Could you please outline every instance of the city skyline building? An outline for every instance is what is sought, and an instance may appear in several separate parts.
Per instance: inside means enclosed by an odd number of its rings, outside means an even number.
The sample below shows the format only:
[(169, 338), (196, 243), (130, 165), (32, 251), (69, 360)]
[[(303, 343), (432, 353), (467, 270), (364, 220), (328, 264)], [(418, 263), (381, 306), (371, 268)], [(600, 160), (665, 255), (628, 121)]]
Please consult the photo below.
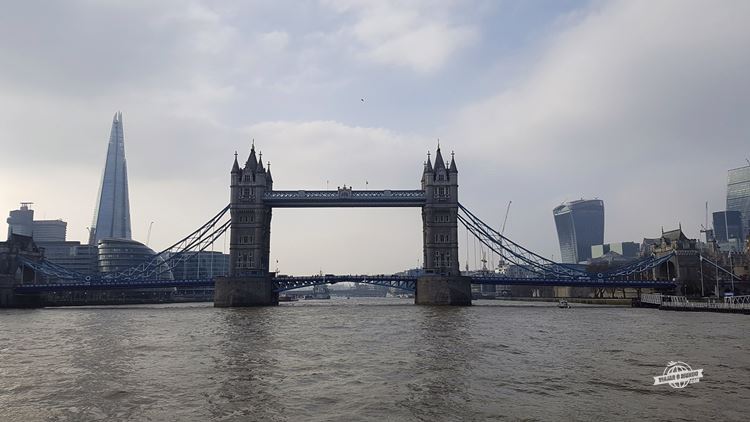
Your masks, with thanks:
[(591, 246), (604, 244), (604, 208), (603, 201), (598, 199), (590, 200), (581, 199), (564, 203), (554, 208), (553, 213), (559, 241), (562, 263), (578, 263), (591, 259)]
[(7, 239), (10, 240), (12, 234), (21, 235), (31, 237), (33, 232), (33, 221), (34, 211), (28, 206), (34, 203), (28, 202), (22, 202), (20, 208), (17, 210), (12, 210), (9, 212), (9, 216), (6, 221), (8, 225)]
[(175, 280), (192, 280), (209, 278), (213, 278), (217, 276), (227, 276), (229, 273), (229, 267), (230, 255), (215, 251), (202, 251), (194, 254), (179, 264), (175, 266), (172, 271)]
[(598, 245), (593, 245), (591, 248), (591, 258), (599, 258), (604, 256), (609, 253), (615, 253), (625, 258), (636, 258), (639, 254), (641, 247), (640, 243), (632, 242), (619, 242), (615, 243), (611, 243)]
[(34, 220), (34, 210), (30, 208), (31, 202), (22, 202), (18, 210), (11, 210), (6, 221), (8, 225), (8, 240), (14, 234), (32, 237), (34, 241), (38, 243), (51, 242), (64, 242), (66, 239), (67, 223), (61, 219), (51, 220)]
[(742, 219), (742, 214), (738, 211), (721, 211), (712, 213), (713, 221), (713, 235), (715, 240), (722, 250), (740, 250), (744, 245), (744, 239)]
[(736, 211), (740, 213), (741, 217), (742, 235), (740, 240), (743, 244), (750, 233), (750, 165), (728, 170), (727, 192), (726, 205), (726, 211)]
[(131, 239), (131, 226), (128, 187), (127, 170), (124, 147), (124, 137), (122, 113), (116, 112), (113, 119), (105, 164), (96, 205), (95, 212), (89, 236), (89, 244), (96, 245), (101, 239)]

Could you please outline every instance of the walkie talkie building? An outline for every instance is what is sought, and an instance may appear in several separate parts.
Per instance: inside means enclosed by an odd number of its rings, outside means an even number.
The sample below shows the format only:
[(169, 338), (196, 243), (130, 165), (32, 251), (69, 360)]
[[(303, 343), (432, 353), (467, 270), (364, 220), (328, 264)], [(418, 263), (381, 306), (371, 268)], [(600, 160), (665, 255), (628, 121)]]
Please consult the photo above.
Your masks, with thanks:
[(122, 113), (117, 111), (114, 116), (112, 124), (105, 165), (99, 192), (97, 204), (92, 225), (90, 231), (89, 244), (95, 245), (101, 239), (131, 239), (131, 227), (129, 203), (127, 171), (124, 147), (124, 139)]
[(750, 233), (750, 165), (739, 168), (728, 170), (728, 180), (727, 191), (726, 210), (739, 212), (741, 216), (741, 223), (742, 237), (741, 242), (744, 243)]
[(602, 200), (586, 200), (582, 199), (565, 203), (557, 207), (553, 211), (560, 246), (562, 262), (567, 263), (577, 263), (591, 259), (591, 246), (604, 244), (604, 208)]

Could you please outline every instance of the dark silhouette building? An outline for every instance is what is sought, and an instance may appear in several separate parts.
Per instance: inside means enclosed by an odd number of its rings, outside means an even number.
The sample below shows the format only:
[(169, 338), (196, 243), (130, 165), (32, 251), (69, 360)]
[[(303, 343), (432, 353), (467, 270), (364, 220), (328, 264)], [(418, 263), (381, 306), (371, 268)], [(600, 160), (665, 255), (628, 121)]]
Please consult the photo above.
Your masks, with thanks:
[(722, 211), (713, 213), (713, 233), (716, 241), (722, 249), (726, 249), (741, 250), (744, 246), (744, 235), (742, 219), (742, 213), (739, 211)]

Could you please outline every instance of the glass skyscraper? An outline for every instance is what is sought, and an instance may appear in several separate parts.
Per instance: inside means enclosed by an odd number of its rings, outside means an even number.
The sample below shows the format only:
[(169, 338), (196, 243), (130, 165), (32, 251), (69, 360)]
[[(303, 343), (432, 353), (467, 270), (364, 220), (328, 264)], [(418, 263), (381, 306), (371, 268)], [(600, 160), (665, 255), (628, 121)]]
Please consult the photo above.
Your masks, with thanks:
[(131, 228), (126, 161), (125, 157), (122, 112), (116, 112), (112, 124), (105, 165), (99, 192), (98, 200), (90, 233), (89, 244), (95, 245), (101, 239), (131, 239)]
[(713, 213), (713, 229), (714, 237), (724, 251), (730, 249), (739, 250), (743, 248), (744, 238), (743, 232), (742, 217), (740, 211), (722, 211)]
[(741, 218), (743, 238), (741, 239), (744, 243), (750, 232), (750, 165), (739, 168), (728, 170), (727, 198), (726, 205), (726, 211), (737, 211), (741, 214)]
[(559, 241), (562, 261), (564, 263), (577, 263), (591, 259), (591, 246), (604, 244), (604, 206), (602, 200), (586, 200), (582, 199), (561, 204), (553, 210)]

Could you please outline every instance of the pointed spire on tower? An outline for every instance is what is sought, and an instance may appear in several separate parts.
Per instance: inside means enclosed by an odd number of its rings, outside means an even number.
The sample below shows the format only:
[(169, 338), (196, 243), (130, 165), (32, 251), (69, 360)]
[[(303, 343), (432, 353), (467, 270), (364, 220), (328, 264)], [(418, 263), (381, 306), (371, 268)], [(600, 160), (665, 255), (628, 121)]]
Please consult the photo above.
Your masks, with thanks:
[(457, 167), (455, 161), (455, 154), (453, 150), (451, 153), (451, 161), (449, 169), (450, 174), (451, 173), (457, 173)]
[(256, 171), (259, 172), (265, 172), (265, 170), (262, 163), (262, 152), (259, 152), (258, 167)]
[(267, 176), (267, 183), (272, 183), (273, 181), (271, 173), (271, 166), (270, 162), (271, 161), (267, 162), (267, 172), (266, 170)]
[(238, 153), (237, 155), (237, 151), (235, 151), (234, 156), (234, 161), (231, 173), (233, 174), (242, 172), (241, 171), (237, 160)]
[(440, 168), (445, 169), (445, 163), (443, 159), (439, 145), (439, 140), (438, 142), (438, 146), (437, 150), (436, 155), (434, 170), (437, 172)]
[(429, 150), (427, 153), (427, 159), (428, 157), (425, 167), (425, 172), (433, 172), (433, 166), (431, 162), (431, 154)]
[(255, 151), (254, 143), (254, 139), (253, 139), (251, 147), (251, 151), (245, 165), (245, 171), (249, 171), (254, 172), (257, 166), (257, 161)]

